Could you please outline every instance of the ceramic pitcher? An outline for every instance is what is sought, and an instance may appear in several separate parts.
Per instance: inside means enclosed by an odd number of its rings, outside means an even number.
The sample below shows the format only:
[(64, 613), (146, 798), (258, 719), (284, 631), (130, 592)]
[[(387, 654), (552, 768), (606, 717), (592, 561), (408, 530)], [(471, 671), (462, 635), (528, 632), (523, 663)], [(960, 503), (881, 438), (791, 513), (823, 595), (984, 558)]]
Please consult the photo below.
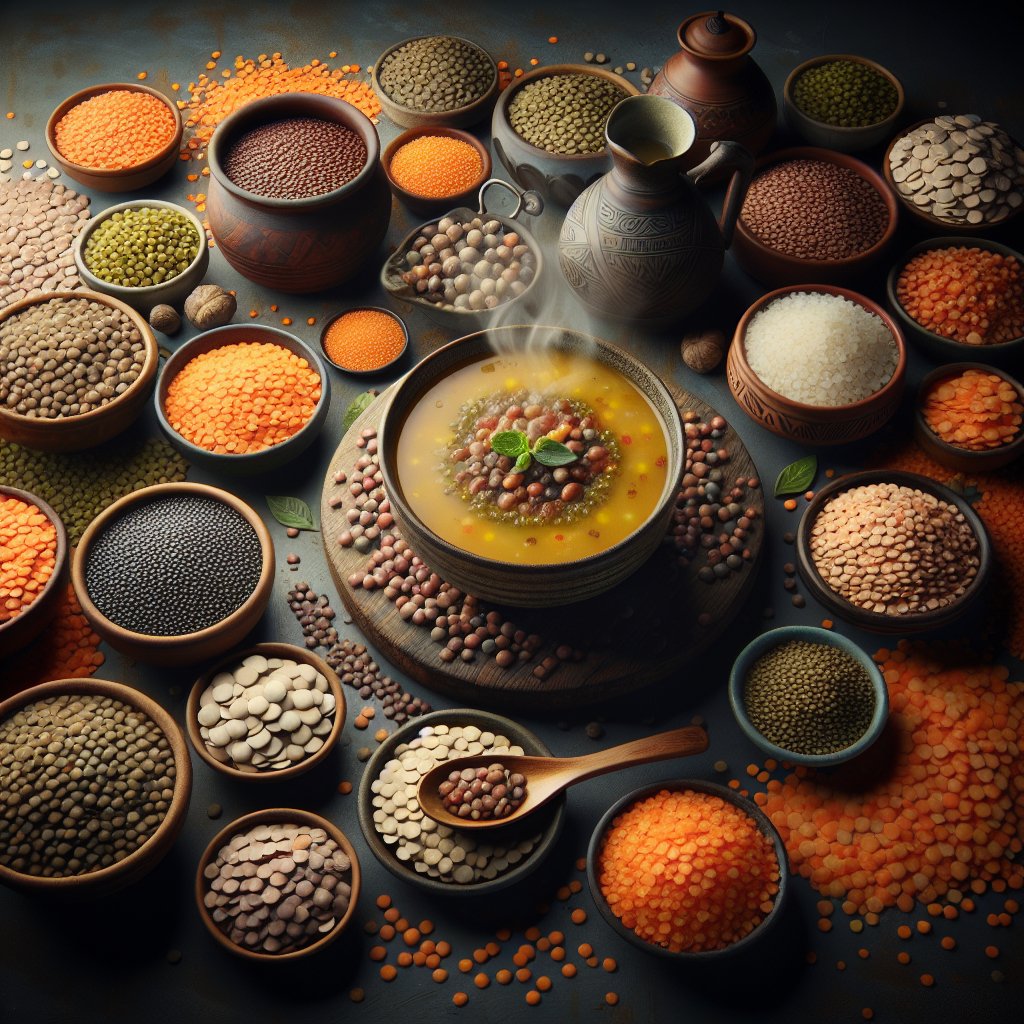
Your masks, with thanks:
[[(753, 157), (735, 142), (716, 142), (707, 160), (685, 173), (686, 157), (696, 138), (695, 123), (689, 113), (668, 99), (648, 95), (624, 99), (610, 112), (606, 127), (607, 146), (612, 158), (612, 171), (587, 188), (574, 202), (563, 223), (559, 243), (559, 261), (564, 276), (581, 300), (600, 314), (652, 326), (674, 323), (702, 303), (716, 285), (752, 173)], [(731, 174), (719, 222), (694, 184), (707, 175)]]

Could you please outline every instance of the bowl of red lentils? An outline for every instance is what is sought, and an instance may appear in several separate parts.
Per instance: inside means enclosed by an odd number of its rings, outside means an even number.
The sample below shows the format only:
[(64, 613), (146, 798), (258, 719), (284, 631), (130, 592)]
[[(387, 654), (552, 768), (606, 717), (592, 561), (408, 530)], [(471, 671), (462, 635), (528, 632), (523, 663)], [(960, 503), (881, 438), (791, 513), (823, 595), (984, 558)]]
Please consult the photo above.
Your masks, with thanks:
[(605, 813), (593, 832), (587, 855), (587, 873), (592, 895), (603, 917), (620, 936), (646, 952), (684, 961), (707, 962), (746, 953), (766, 936), (781, 915), (786, 890), (786, 851), (777, 830), (759, 807), (728, 788), (698, 780), (670, 780), (651, 785), (626, 794)]
[(943, 236), (922, 241), (913, 246), (890, 271), (886, 283), (887, 302), (913, 343), (935, 362), (955, 362), (974, 359), (997, 366), (1012, 366), (1024, 353), (1024, 256), (1007, 245), (977, 237)]
[(91, 86), (68, 97), (52, 113), (46, 125), (46, 139), (52, 155), (66, 175), (95, 191), (124, 193), (146, 187), (165, 175), (178, 161), (183, 129), (181, 116), (177, 105), (157, 90), (139, 83), (109, 83)]
[(407, 352), (409, 337), (404, 320), (391, 311), (380, 307), (361, 306), (341, 312), (328, 319), (321, 332), (320, 345), (326, 360), (340, 371), (356, 376), (373, 376), (391, 371)]

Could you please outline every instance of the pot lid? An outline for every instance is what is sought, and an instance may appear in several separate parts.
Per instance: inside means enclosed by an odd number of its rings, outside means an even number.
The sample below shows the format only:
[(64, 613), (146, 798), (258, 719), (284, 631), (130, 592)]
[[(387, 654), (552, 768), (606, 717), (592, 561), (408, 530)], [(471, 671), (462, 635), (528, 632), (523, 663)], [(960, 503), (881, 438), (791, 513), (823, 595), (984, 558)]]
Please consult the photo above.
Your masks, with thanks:
[(704, 12), (693, 16), (684, 23), (680, 31), (680, 41), (687, 48), (696, 54), (711, 57), (735, 57), (749, 51), (754, 45), (756, 34), (748, 23), (735, 16), (721, 10)]

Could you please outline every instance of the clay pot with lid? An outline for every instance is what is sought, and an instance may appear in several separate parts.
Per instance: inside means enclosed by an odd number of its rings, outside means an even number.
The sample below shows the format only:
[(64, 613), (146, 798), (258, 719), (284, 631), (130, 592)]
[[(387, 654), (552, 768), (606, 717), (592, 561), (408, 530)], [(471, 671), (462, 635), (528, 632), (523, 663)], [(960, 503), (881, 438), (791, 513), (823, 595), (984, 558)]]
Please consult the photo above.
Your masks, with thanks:
[(750, 24), (738, 16), (721, 11), (707, 11), (687, 17), (679, 27), (677, 35), (681, 50), (668, 58), (647, 92), (668, 98), (688, 111), (696, 123), (697, 135), (688, 155), (688, 166), (694, 166), (709, 157), (711, 144), (722, 139), (738, 142), (755, 155), (766, 147), (775, 129), (777, 108), (774, 91), (766, 75), (749, 55), (756, 42), (756, 33)]

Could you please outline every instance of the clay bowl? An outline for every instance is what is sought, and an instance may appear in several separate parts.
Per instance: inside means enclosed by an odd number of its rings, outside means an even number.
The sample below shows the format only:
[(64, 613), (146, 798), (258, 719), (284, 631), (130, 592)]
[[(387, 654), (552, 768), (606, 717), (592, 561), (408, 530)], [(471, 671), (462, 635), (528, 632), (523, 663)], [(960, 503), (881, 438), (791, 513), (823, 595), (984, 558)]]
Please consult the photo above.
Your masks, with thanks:
[[(195, 878), (194, 895), (200, 917), (209, 933), (222, 948), (245, 959), (263, 964), (278, 962), (292, 962), (319, 952), (340, 936), (346, 929), (354, 916), (361, 888), (361, 870), (356, 851), (346, 835), (328, 819), (309, 811), (291, 808), (269, 808), (244, 815), (229, 823), (214, 836), (201, 856)], [(351, 863), (350, 882), (351, 893), (348, 908), (342, 917), (328, 933), (306, 946), (286, 953), (274, 954), (257, 952), (236, 944), (214, 922), (204, 901), (208, 886), (203, 872), (215, 858), (220, 848), (231, 840), (233, 836), (260, 826), (260, 825), (288, 824), (323, 829), (347, 855)]]
[[(968, 501), (948, 488), (929, 478), (915, 473), (885, 470), (871, 470), (849, 474), (833, 481), (818, 491), (804, 511), (798, 528), (796, 542), (797, 568), (811, 595), (830, 612), (852, 624), (873, 632), (905, 635), (939, 629), (952, 623), (977, 604), (987, 584), (992, 565), (991, 545), (983, 523)], [(955, 507), (965, 518), (977, 538), (979, 566), (975, 578), (967, 590), (959, 599), (940, 609), (915, 614), (887, 615), (866, 610), (850, 603), (830, 588), (818, 572), (810, 552), (810, 536), (815, 520), (825, 504), (838, 493), (853, 487), (884, 482), (911, 487), (926, 492)]]
[[(321, 357), (297, 337), (275, 327), (244, 323), (230, 324), (201, 333), (177, 349), (162, 368), (157, 384), (156, 409), (159, 425), (169, 441), (190, 463), (201, 466), (213, 473), (252, 474), (274, 470), (290, 462), (309, 447), (322, 429), (327, 418), (330, 402), (330, 380)], [(168, 390), (175, 376), (194, 358), (217, 348), (244, 342), (273, 343), (307, 360), (320, 376), (321, 396), (310, 418), (302, 428), (288, 439), (260, 451), (242, 454), (214, 453), (190, 442), (173, 428), (165, 412)]]
[[(181, 114), (175, 103), (156, 89), (137, 83), (108, 83), (88, 87), (75, 93), (63, 101), (51, 114), (45, 128), (46, 141), (54, 160), (69, 177), (95, 191), (107, 193), (130, 192), (146, 187), (161, 178), (178, 162), (183, 130)], [(94, 96), (112, 90), (122, 90), (149, 94), (163, 102), (174, 117), (175, 129), (173, 137), (156, 155), (145, 161), (127, 168), (115, 170), (92, 168), (69, 161), (61, 154), (56, 144), (56, 126), (69, 110)]]
[(464, 128), (483, 120), (490, 114), (499, 87), (497, 67), (488, 53), (476, 43), (462, 37), (446, 35), (445, 38), (454, 38), (478, 51), (490, 62), (492, 69), (491, 81), (484, 94), (472, 102), (448, 111), (426, 112), (405, 106), (395, 101), (381, 84), (378, 77), (380, 68), (393, 52), (410, 43), (434, 36), (420, 36), (407, 38), (387, 48), (374, 63), (371, 79), (373, 89), (379, 100), (383, 113), (396, 124), (404, 128), (430, 127), (445, 126), (455, 128)]
[[(335, 672), (318, 656), (307, 649), (284, 643), (262, 643), (233, 653), (222, 659), (200, 676), (190, 692), (185, 713), (187, 734), (194, 749), (209, 766), (224, 776), (238, 781), (262, 783), (289, 780), (306, 773), (324, 761), (330, 754), (340, 737), (346, 714), (346, 704), (340, 680)], [(239, 768), (225, 755), (208, 746), (201, 735), (198, 717), (201, 695), (219, 673), (228, 671), (253, 654), (268, 658), (287, 659), (311, 666), (326, 677), (330, 691), (335, 700), (334, 724), (319, 750), (303, 760), (283, 769), (254, 770), (246, 771)]]
[(886, 299), (889, 307), (902, 324), (909, 340), (925, 355), (933, 361), (943, 363), (975, 360), (980, 357), (992, 365), (1011, 368), (1020, 365), (1024, 354), (1024, 335), (1002, 343), (987, 345), (972, 345), (945, 337), (926, 328), (910, 316), (899, 300), (897, 293), (899, 279), (906, 265), (916, 256), (932, 250), (963, 246), (991, 251), (1016, 260), (1024, 275), (1024, 255), (1006, 245), (982, 238), (957, 235), (948, 235), (921, 241), (910, 248), (891, 269), (886, 280)]
[[(382, 156), (382, 163), (392, 191), (399, 201), (415, 214), (426, 217), (439, 216), (453, 207), (466, 205), (474, 200), (484, 182), (491, 177), (492, 162), (488, 148), (474, 136), (467, 132), (454, 128), (439, 125), (410, 128), (398, 135), (386, 148)], [(399, 184), (392, 175), (391, 163), (399, 149), (418, 138), (438, 136), (457, 140), (473, 147), (481, 159), (481, 172), (473, 183), (463, 191), (442, 197), (428, 197), (410, 191)]]
[[(683, 466), (685, 443), (677, 406), (659, 378), (635, 357), (601, 340), (573, 330), (551, 327), (512, 326), (479, 332), (452, 342), (427, 356), (392, 388), (388, 397), (378, 434), (381, 469), (393, 512), (410, 544), (438, 574), (478, 597), (515, 607), (548, 607), (574, 603), (609, 590), (639, 568), (660, 545), (675, 504), (677, 485)], [(436, 383), (460, 367), (494, 353), (496, 343), (505, 352), (536, 337), (539, 330), (549, 349), (573, 353), (584, 353), (615, 369), (634, 384), (655, 408), (665, 430), (669, 461), (664, 489), (653, 512), (627, 538), (597, 554), (560, 563), (532, 564), (490, 559), (458, 547), (430, 531), (408, 500), (396, 471), (398, 441), (409, 412)]]
[[(593, 831), (587, 853), (587, 877), (593, 899), (605, 920), (619, 936), (645, 952), (683, 963), (706, 964), (720, 962), (747, 954), (772, 932), (780, 916), (788, 890), (787, 877), (787, 854), (781, 837), (764, 812), (752, 801), (723, 786), (698, 780), (668, 780), (631, 791), (614, 803), (604, 814)], [(664, 790), (673, 792), (690, 791), (716, 796), (737, 808), (752, 819), (759, 831), (771, 841), (779, 866), (778, 890), (775, 895), (772, 908), (753, 930), (737, 942), (718, 950), (674, 952), (646, 940), (624, 924), (615, 914), (603, 894), (599, 880), (599, 857), (605, 837), (616, 817), (638, 802)]]
[[(509, 826), (507, 839), (513, 846), (518, 840), (540, 834), (541, 838), (533, 850), (516, 865), (493, 879), (464, 884), (443, 881), (418, 872), (395, 856), (393, 846), (385, 842), (375, 828), (372, 785), (388, 762), (395, 756), (398, 747), (415, 739), (423, 728), (439, 725), (458, 726), (475, 725), (483, 730), (506, 736), (528, 754), (550, 756), (550, 750), (535, 734), (512, 720), (496, 714), (476, 709), (452, 709), (432, 712), (409, 720), (377, 747), (363, 771), (358, 792), (358, 817), (365, 841), (376, 858), (395, 877), (430, 894), (445, 898), (482, 897), (521, 882), (537, 869), (555, 846), (565, 821), (565, 795), (561, 795), (523, 821)], [(474, 836), (473, 841), (479, 843), (498, 843), (504, 838), (498, 832)]]
[[(783, 92), (783, 104), (788, 125), (809, 145), (822, 147), (845, 153), (851, 153), (870, 149), (889, 138), (902, 115), (905, 103), (904, 89), (898, 78), (885, 67), (870, 59), (852, 54), (830, 54), (812, 58), (796, 66), (785, 81)], [(896, 90), (897, 102), (892, 112), (882, 120), (862, 127), (845, 127), (832, 125), (818, 120), (805, 113), (796, 103), (794, 97), (794, 86), (801, 75), (813, 68), (837, 61), (846, 61), (866, 66), (885, 78)]]
[(164, 819), (147, 841), (118, 863), (85, 874), (56, 878), (37, 877), (13, 870), (0, 863), (0, 883), (34, 894), (79, 899), (103, 896), (138, 881), (156, 866), (168, 852), (184, 826), (192, 788), (192, 772), (188, 749), (183, 733), (170, 714), (158, 703), (132, 686), (96, 678), (73, 678), (48, 682), (23, 691), (0, 704), (0, 721), (33, 702), (69, 694), (85, 694), (111, 697), (144, 713), (165, 735), (173, 753), (176, 775), (172, 799)]
[(0, 437), (35, 450), (54, 452), (74, 452), (99, 445), (122, 432), (133, 423), (142, 411), (154, 387), (159, 359), (158, 345), (154, 333), (144, 318), (130, 306), (113, 297), (84, 290), (43, 293), (23, 299), (6, 308), (0, 316), (5, 318), (26, 308), (53, 299), (87, 299), (119, 311), (131, 320), (141, 334), (146, 350), (142, 371), (134, 383), (119, 396), (101, 407), (76, 416), (48, 419), (27, 417), (0, 406)]
[[(729, 680), (729, 701), (734, 717), (747, 738), (771, 757), (784, 761), (818, 768), (833, 767), (850, 760), (866, 751), (880, 737), (888, 718), (888, 691), (880, 671), (872, 658), (857, 645), (843, 635), (819, 627), (789, 626), (774, 629), (760, 635), (748, 644), (733, 663)], [(875, 699), (874, 713), (868, 727), (859, 739), (847, 747), (829, 754), (804, 754), (778, 746), (763, 735), (750, 720), (745, 709), (744, 695), (747, 676), (756, 661), (771, 650), (793, 640), (838, 648), (856, 660), (870, 677)]]
[(1024, 385), (1006, 372), (986, 364), (971, 362), (944, 364), (925, 376), (920, 385), (914, 407), (914, 436), (923, 451), (940, 464), (962, 473), (992, 472), (1012, 463), (1024, 453), (1024, 431), (1019, 429), (1015, 439), (997, 448), (976, 451), (951, 444), (941, 439), (929, 426), (924, 415), (924, 399), (931, 389), (946, 380), (969, 370), (996, 375), (1011, 384), (1017, 393), (1017, 401), (1024, 406)]
[[(96, 517), (85, 531), (73, 556), (71, 575), (76, 594), (86, 618), (101, 638), (123, 654), (137, 661), (168, 666), (192, 664), (214, 657), (238, 645), (259, 621), (271, 597), (275, 567), (274, 547), (270, 534), (259, 515), (242, 500), (224, 490), (200, 484), (183, 482), (155, 485), (132, 492), (115, 502)], [(154, 500), (181, 495), (208, 498), (222, 502), (239, 512), (255, 530), (260, 542), (263, 561), (261, 575), (252, 593), (239, 608), (215, 624), (195, 632), (173, 636), (162, 636), (138, 633), (122, 627), (105, 616), (91, 599), (86, 584), (86, 567), (91, 549), (100, 535), (126, 511)]]
[[(899, 326), (878, 304), (858, 293), (835, 286), (814, 284), (781, 288), (763, 295), (744, 314), (737, 326), (728, 352), (726, 368), (729, 387), (738, 404), (753, 420), (779, 436), (809, 444), (822, 446), (843, 444), (869, 436), (890, 420), (898, 409), (904, 388), (907, 358), (905, 342)], [(792, 400), (771, 389), (755, 374), (746, 357), (745, 334), (752, 317), (773, 300), (795, 292), (820, 293), (840, 296), (862, 306), (882, 319), (891, 332), (898, 354), (897, 366), (889, 382), (877, 392), (858, 402), (840, 406), (815, 406)]]
[[(93, 291), (110, 295), (147, 315), (154, 305), (163, 303), (173, 306), (180, 306), (195, 287), (201, 283), (209, 267), (209, 251), (204, 225), (192, 212), (181, 206), (167, 201), (146, 199), (120, 203), (106, 209), (92, 218), (75, 241), (73, 250), (77, 271), (84, 284)], [(199, 242), (197, 254), (186, 270), (167, 281), (151, 286), (129, 287), (107, 282), (90, 272), (85, 256), (85, 247), (89, 239), (99, 226), (118, 212), (141, 207), (167, 209), (186, 217), (196, 232)]]
[(531, 83), (544, 78), (567, 75), (584, 75), (612, 82), (622, 90), (622, 98), (640, 95), (640, 90), (622, 76), (602, 67), (585, 64), (557, 64), (537, 68), (513, 80), (500, 94), (493, 113), (491, 130), (494, 149), (499, 159), (514, 180), (525, 189), (534, 189), (550, 202), (568, 209), (585, 188), (611, 169), (611, 160), (605, 148), (598, 153), (563, 155), (553, 154), (526, 141), (511, 125), (509, 107), (520, 90)]
[(27, 491), (0, 484), (0, 500), (10, 497), (35, 505), (56, 528), (55, 564), (53, 572), (33, 602), (18, 615), (0, 624), (0, 658), (10, 655), (24, 647), (42, 633), (52, 620), (66, 590), (70, 572), (67, 535), (63, 523), (52, 507), (37, 496)]
[[(320, 348), (324, 359), (337, 369), (354, 377), (372, 377), (388, 374), (403, 360), (408, 350), (409, 334), (405, 321), (391, 310), (382, 307), (368, 306), (358, 306), (340, 312), (328, 318), (325, 322), (320, 334)], [(394, 358), (372, 369), (364, 370), (351, 368), (332, 358), (328, 353), (326, 339), (331, 326), (338, 319), (347, 313), (368, 310), (384, 314), (392, 318), (401, 327), (404, 337), (404, 342), (400, 351)]]
[(763, 243), (746, 225), (742, 215), (737, 219), (732, 248), (741, 267), (751, 276), (765, 285), (776, 288), (808, 281), (836, 285), (850, 285), (862, 278), (883, 261), (892, 243), (898, 221), (898, 204), (881, 176), (869, 166), (856, 158), (834, 150), (815, 147), (798, 147), (773, 152), (758, 159), (755, 169), (755, 182), (759, 173), (776, 164), (798, 159), (822, 161), (852, 170), (871, 185), (885, 203), (888, 214), (888, 224), (881, 238), (870, 248), (845, 259), (824, 261), (796, 258)]

